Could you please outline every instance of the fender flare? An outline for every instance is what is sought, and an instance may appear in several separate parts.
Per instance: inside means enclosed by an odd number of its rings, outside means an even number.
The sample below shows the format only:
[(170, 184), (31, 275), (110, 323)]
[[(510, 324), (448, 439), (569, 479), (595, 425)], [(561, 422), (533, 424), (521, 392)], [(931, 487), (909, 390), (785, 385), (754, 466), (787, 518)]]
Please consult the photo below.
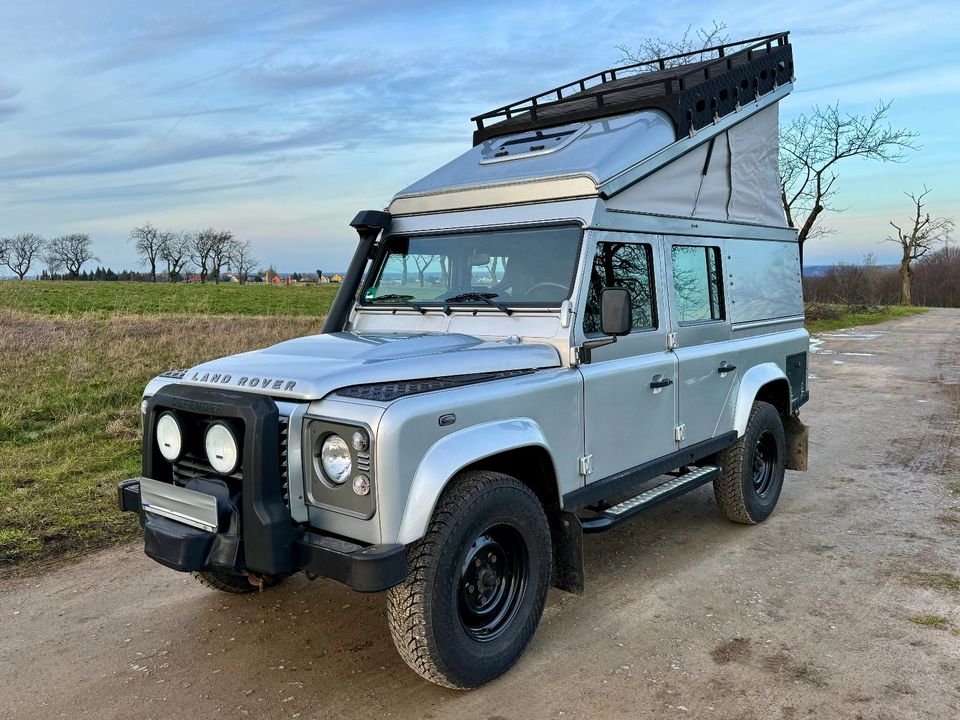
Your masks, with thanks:
[(774, 362), (765, 362), (752, 367), (741, 377), (734, 414), (734, 428), (740, 438), (744, 435), (753, 403), (760, 389), (765, 385), (774, 381), (781, 380), (788, 382), (785, 372)]
[(408, 544), (421, 538), (425, 534), (440, 494), (454, 475), (465, 467), (474, 463), (502, 452), (532, 446), (544, 448), (549, 453), (550, 449), (543, 431), (535, 421), (529, 418), (512, 418), (483, 423), (465, 428), (445, 436), (431, 446), (420, 461), (409, 490), (401, 521), (397, 543)]

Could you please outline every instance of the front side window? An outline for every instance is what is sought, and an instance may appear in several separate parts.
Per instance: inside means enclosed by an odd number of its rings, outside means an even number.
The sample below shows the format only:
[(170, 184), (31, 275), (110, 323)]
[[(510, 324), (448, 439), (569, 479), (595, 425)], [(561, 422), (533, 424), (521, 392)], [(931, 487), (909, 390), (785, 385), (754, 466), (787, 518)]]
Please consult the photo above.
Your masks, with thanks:
[(673, 288), (678, 322), (698, 322), (716, 320), (722, 320), (724, 316), (720, 274), (719, 248), (713, 247), (674, 245), (672, 250)]
[(557, 306), (570, 296), (576, 268), (582, 231), (576, 226), (413, 237), (392, 236), (388, 238), (373, 282), (368, 285), (363, 295), (363, 303), (369, 305), (492, 304), (512, 306)]
[(616, 242), (598, 242), (592, 266), (583, 323), (584, 333), (588, 335), (601, 333), (600, 312), (600, 294), (604, 287), (624, 287), (630, 292), (632, 304), (632, 328), (637, 329), (650, 329), (656, 327), (655, 302), (652, 268), (652, 250), (651, 245)]

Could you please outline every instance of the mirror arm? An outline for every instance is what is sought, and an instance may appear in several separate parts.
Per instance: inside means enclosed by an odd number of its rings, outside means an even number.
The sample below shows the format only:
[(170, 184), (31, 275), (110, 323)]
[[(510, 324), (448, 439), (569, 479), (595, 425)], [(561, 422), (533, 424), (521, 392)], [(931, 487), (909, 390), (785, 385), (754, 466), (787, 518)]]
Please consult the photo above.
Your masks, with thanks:
[(578, 348), (578, 360), (580, 364), (590, 364), (592, 361), (592, 350), (601, 347), (609, 345), (617, 342), (618, 336), (608, 336), (605, 337), (587, 340)]

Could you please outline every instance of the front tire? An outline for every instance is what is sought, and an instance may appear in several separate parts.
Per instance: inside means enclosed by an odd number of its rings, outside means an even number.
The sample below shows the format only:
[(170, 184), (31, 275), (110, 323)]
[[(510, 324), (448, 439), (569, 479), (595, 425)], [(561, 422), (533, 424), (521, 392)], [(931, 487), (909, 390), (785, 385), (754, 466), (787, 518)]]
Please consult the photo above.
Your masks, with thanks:
[(753, 405), (744, 435), (732, 446), (720, 454), (721, 476), (714, 481), (714, 494), (721, 511), (732, 521), (745, 524), (756, 524), (764, 520), (771, 514), (777, 503), (781, 492), (785, 469), (786, 443), (782, 421), (776, 408), (766, 402), (756, 401)]
[(441, 496), (426, 535), (408, 548), (408, 575), (404, 582), (388, 591), (388, 617), (393, 641), (406, 663), (424, 678), (445, 687), (464, 689), (479, 687), (504, 673), (517, 661), (532, 638), (542, 614), (552, 569), (552, 548), (549, 528), (542, 506), (533, 492), (513, 477), (489, 471), (463, 472)]

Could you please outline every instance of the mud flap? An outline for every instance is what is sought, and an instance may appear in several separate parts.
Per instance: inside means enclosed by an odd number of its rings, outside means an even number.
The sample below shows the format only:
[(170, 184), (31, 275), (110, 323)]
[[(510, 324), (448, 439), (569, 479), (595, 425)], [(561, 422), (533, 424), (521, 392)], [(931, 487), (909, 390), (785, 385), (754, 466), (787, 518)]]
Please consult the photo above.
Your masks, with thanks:
[(808, 451), (809, 429), (795, 414), (785, 419), (784, 426), (786, 441), (786, 449), (785, 468), (791, 470), (806, 471), (808, 467)]
[(554, 569), (552, 585), (559, 589), (576, 594), (582, 594), (584, 590), (584, 567), (582, 537), (582, 527), (579, 519), (574, 513), (560, 513), (560, 519), (555, 525), (553, 534), (554, 548)]

